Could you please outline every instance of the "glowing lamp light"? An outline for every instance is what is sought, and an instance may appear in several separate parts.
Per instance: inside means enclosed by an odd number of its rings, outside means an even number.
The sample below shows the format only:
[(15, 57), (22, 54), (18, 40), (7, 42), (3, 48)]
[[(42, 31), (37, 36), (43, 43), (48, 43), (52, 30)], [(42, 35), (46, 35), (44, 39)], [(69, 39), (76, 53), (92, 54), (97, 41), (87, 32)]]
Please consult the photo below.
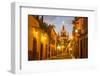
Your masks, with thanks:
[(75, 30), (76, 33), (78, 33), (78, 30)]
[(70, 39), (73, 39), (73, 36), (70, 36)]
[(61, 48), (58, 44), (57, 49), (59, 49), (60, 51)]
[(35, 31), (36, 35), (38, 34), (37, 30), (36, 33)]
[(45, 35), (44, 38), (45, 39), (46, 39)]
[(39, 32), (34, 30), (33, 33), (34, 37), (37, 38), (38, 33)]
[(41, 38), (41, 42), (43, 42), (44, 43), (47, 38), (46, 37), (45, 35), (44, 37), (42, 33)]

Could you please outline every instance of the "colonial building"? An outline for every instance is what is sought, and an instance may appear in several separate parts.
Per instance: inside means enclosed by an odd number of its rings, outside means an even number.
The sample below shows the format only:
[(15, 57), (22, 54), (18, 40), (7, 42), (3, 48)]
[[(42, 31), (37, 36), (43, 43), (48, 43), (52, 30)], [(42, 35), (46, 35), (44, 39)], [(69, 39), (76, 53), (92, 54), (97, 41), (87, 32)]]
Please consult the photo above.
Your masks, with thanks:
[(43, 16), (31, 15), (29, 15), (28, 18), (28, 60), (40, 60), (51, 59), (56, 56), (56, 55), (57, 50), (56, 52), (57, 45), (57, 34), (54, 28), (54, 25), (47, 25), (47, 24), (43, 22)]
[(56, 49), (57, 43), (56, 45), (57, 41), (57, 34), (55, 30), (55, 26), (53, 24), (49, 24), (48, 26), (48, 30), (49, 40), (49, 48), (48, 55), (48, 59), (53, 59), (56, 55)]
[(76, 43), (77, 41), (78, 49), (77, 47), (75, 53), (74, 53), (76, 58), (87, 58), (88, 56), (88, 18), (86, 17), (75, 17), (75, 20), (73, 22), (73, 38), (74, 36)]
[(36, 16), (28, 15), (28, 60), (36, 60), (47, 59), (47, 52), (49, 48), (48, 49), (49, 43), (48, 44), (49, 39), (47, 33), (43, 30), (41, 29), (43, 22), (43, 18), (40, 16)]

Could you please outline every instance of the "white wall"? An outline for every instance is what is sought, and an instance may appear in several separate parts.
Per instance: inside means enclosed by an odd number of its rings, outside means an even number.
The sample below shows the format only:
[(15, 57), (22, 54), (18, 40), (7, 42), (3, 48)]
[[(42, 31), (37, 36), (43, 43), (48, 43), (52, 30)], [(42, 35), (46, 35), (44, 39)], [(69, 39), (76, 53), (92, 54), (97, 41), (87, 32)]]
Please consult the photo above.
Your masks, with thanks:
[(0, 11), (1, 9), (0, 14), (0, 76), (12, 76), (14, 75), (8, 72), (10, 69), (10, 56), (11, 50), (10, 52), (11, 48), (10, 49), (11, 45), (11, 39), (10, 41), (11, 37), (10, 38), (11, 34), (11, 10), (10, 6), (11, 2), (15, 1), (20, 2), (26, 2), (31, 3), (31, 2), (35, 4), (33, 5), (44, 5), (50, 7), (48, 6), (61, 7), (67, 7), (67, 5), (71, 5), (74, 6), (72, 5), (81, 6), (96, 6), (98, 10), (97, 13), (97, 21), (98, 21), (96, 25), (95, 25), (97, 29), (97, 32), (98, 36), (96, 42), (97, 40), (96, 44), (93, 45), (96, 45), (97, 48), (95, 48), (97, 53), (97, 60), (96, 58), (97, 69), (85, 70), (87, 69), (79, 69), (67, 70), (60, 72), (52, 72), (44, 73), (36, 74), (38, 73), (32, 74), (27, 75), (29, 74), (24, 75), (26, 74), (22, 75), (25, 76), (23, 75), (28, 76), (32, 76), (30, 75), (39, 76), (56, 76), (54, 75), (63, 76), (72, 76), (74, 75), (81, 76), (79, 75), (84, 76), (99, 76), (99, 72), (97, 71), (100, 71), (100, 54), (99, 56), (100, 52), (99, 48), (100, 46), (100, 33), (99, 35), (100, 31), (100, 25), (99, 27), (100, 23), (99, 21), (100, 19), (100, 6), (99, 2), (100, 4), (99, 0), (1, 0), (0, 5)]

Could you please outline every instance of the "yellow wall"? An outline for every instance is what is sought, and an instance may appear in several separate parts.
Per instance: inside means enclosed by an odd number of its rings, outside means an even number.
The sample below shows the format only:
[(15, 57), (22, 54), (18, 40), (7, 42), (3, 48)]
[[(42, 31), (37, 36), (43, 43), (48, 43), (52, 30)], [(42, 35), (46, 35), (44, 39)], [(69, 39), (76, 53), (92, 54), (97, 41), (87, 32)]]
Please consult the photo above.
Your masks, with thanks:
[(33, 34), (35, 31), (35, 29), (31, 27), (39, 27), (39, 23), (38, 22), (35, 18), (30, 15), (28, 17), (28, 50), (30, 50), (30, 52), (33, 48)]
[[(42, 55), (43, 57), (41, 58), (46, 59), (47, 50), (46, 49), (46, 43), (48, 46), (49, 38), (48, 40), (48, 35), (45, 33), (43, 31), (40, 27), (38, 22), (34, 17), (30, 16), (28, 16), (28, 49), (29, 51), (33, 51), (34, 46), (33, 45), (33, 37), (35, 37), (37, 42), (37, 47), (38, 59), (40, 59), (41, 43), (43, 44), (43, 50)], [(48, 50), (48, 47), (47, 48)]]
[(56, 53), (56, 49), (57, 45), (56, 46), (57, 40), (57, 35), (54, 29), (52, 29), (51, 33), (51, 37), (55, 42), (55, 44), (53, 46), (51, 43), (50, 48), (50, 55), (51, 57), (55, 55), (53, 54)]

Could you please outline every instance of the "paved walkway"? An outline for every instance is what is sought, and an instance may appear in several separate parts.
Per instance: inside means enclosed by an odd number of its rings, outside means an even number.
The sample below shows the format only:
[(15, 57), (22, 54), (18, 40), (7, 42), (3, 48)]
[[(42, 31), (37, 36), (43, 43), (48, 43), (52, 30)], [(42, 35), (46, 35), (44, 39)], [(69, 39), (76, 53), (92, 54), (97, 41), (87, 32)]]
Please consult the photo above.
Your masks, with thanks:
[(75, 57), (71, 54), (67, 53), (63, 53), (65, 54), (62, 54), (52, 57), (52, 59), (74, 59)]

